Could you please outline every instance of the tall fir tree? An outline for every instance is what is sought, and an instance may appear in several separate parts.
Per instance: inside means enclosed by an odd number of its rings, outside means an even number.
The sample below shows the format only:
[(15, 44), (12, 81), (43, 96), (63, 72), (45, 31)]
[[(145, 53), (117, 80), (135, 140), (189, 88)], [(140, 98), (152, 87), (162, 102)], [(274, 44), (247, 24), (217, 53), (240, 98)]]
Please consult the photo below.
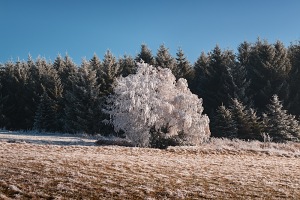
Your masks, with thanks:
[(6, 103), (4, 105), (4, 110), (3, 112), (7, 119), (7, 125), (6, 123), (8, 129), (22, 129), (26, 130), (32, 128), (34, 115), (35, 110), (32, 107), (32, 95), (31, 97), (32, 92), (29, 86), (29, 78), (30, 76), (27, 63), (19, 60), (15, 63), (9, 62), (5, 64), (4, 77), (2, 81), (3, 93), (2, 95), (7, 97)]
[(106, 96), (112, 93), (113, 91), (113, 87), (116, 77), (117, 77), (121, 74), (120, 67), (120, 66), (115, 57), (111, 52), (109, 49), (105, 54), (104, 57), (102, 64), (102, 69), (100, 70), (99, 77), (100, 89), (104, 96), (105, 95)]
[(142, 44), (141, 47), (140, 53), (136, 56), (135, 61), (137, 62), (141, 62), (142, 59), (144, 62), (149, 64), (150, 65), (155, 65), (155, 58), (153, 56), (151, 51), (146, 44)]
[(5, 69), (3, 65), (1, 63), (0, 66), (0, 128), (2, 128), (6, 127), (7, 122), (6, 119), (4, 112), (4, 106), (8, 98), (8, 96), (4, 96), (3, 79), (4, 81), (5, 75)]
[(253, 96), (254, 103), (256, 107), (261, 110), (268, 104), (268, 101), (274, 93), (279, 94), (282, 98), (286, 98), (288, 94), (288, 86), (286, 81), (291, 68), (290, 66), (290, 62), (287, 55), (287, 51), (281, 42), (277, 42), (273, 45), (269, 44), (266, 40), (262, 41), (259, 38), (256, 43), (252, 47), (249, 59), (249, 64), (248, 68), (249, 74), (251, 81), (251, 92)]
[(100, 123), (99, 118), (101, 115), (100, 86), (97, 82), (96, 70), (93, 70), (88, 61), (83, 61), (81, 66), (75, 76), (71, 77), (73, 84), (72, 90), (67, 92), (67, 103), (65, 109), (65, 130), (72, 133), (83, 132), (91, 134), (99, 133), (99, 125)]
[(223, 53), (219, 46), (216, 46), (206, 57), (203, 53), (197, 61), (195, 67), (195, 81), (198, 83), (194, 83), (194, 87), (197, 95), (197, 93), (203, 97), (205, 112), (212, 118), (215, 110), (222, 104), (227, 105), (229, 104), (229, 97), (228, 93), (232, 93), (232, 81), (228, 73), (229, 63), (230, 65), (233, 61), (230, 60), (234, 58), (234, 55)]
[(217, 110), (213, 120), (212, 122), (214, 123), (212, 131), (212, 136), (219, 137), (232, 138), (236, 138), (238, 133), (237, 125), (230, 110), (228, 109), (223, 105), (221, 105)]
[(290, 92), (289, 93), (289, 97), (287, 107), (291, 113), (299, 116), (300, 114), (300, 103), (299, 105), (300, 99), (300, 86), (299, 88), (300, 82), (300, 43), (299, 41), (296, 43), (291, 44), (288, 48), (288, 52), (289, 58), (291, 62), (291, 70), (288, 81), (289, 83), (289, 88)]
[[(63, 86), (57, 70), (53, 66), (51, 63), (48, 63), (43, 59), (38, 58), (35, 63), (34, 74), (31, 78), (35, 80), (35, 92), (39, 97), (39, 102), (35, 105), (38, 105), (35, 115), (35, 119), (34, 128), (41, 129), (47, 131), (61, 131), (63, 124), (63, 106), (62, 108), (63, 100)], [(45, 104), (49, 106), (48, 110), (52, 113), (51, 117), (47, 118), (43, 117), (46, 114), (42, 114)], [(38, 116), (42, 116), (40, 120)], [(48, 122), (44, 122), (45, 119)]]
[[(205, 93), (205, 89), (203, 86), (205, 85), (209, 67), (209, 57), (203, 51), (194, 64), (193, 68), (194, 70), (194, 75), (191, 86), (190, 88), (193, 93), (198, 95), (199, 97), (203, 97)], [(204, 108), (205, 110), (205, 105)]]
[(169, 52), (169, 50), (163, 43), (159, 48), (156, 55), (155, 60), (156, 58), (156, 66), (158, 66), (164, 68), (169, 68), (174, 74), (174, 69), (176, 64), (176, 60), (173, 58)]
[(125, 77), (131, 74), (132, 74), (136, 73), (137, 67), (135, 60), (130, 56), (126, 55), (123, 56), (125, 57), (120, 58), (118, 62), (119, 62), (120, 67), (121, 71), (121, 75)]
[(48, 96), (47, 92), (45, 90), (40, 99), (40, 104), (39, 102), (37, 110), (35, 114), (35, 118), (34, 122), (33, 129), (40, 131), (52, 132), (59, 131), (58, 126), (59, 121), (58, 120), (57, 113), (57, 109), (56, 102)]
[(234, 121), (236, 122), (238, 131), (237, 132), (237, 137), (241, 139), (250, 139), (253, 138), (249, 136), (251, 133), (251, 128), (249, 122), (249, 117), (248, 112), (246, 108), (240, 101), (236, 99), (232, 99), (232, 105), (231, 103), (230, 108)]
[(294, 116), (287, 113), (287, 110), (284, 110), (282, 104), (277, 95), (273, 95), (272, 100), (271, 98), (271, 103), (267, 105), (267, 110), (265, 114), (263, 115), (264, 117), (264, 122), (266, 127), (266, 131), (272, 139), (274, 142), (295, 141), (299, 141), (300, 137), (300, 128), (299, 121), (296, 120)]
[(187, 79), (190, 84), (193, 75), (193, 71), (192, 70), (191, 65), (187, 59), (182, 49), (180, 48), (179, 48), (176, 54), (176, 62), (175, 66), (173, 70), (173, 73), (176, 78), (176, 79), (183, 78)]

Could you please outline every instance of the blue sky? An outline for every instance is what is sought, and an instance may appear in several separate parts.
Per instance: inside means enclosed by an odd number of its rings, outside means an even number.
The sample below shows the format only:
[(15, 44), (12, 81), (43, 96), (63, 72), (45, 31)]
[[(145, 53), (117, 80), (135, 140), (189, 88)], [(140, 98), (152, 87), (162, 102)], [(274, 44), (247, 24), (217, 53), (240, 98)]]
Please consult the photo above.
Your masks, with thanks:
[(95, 52), (101, 59), (108, 48), (117, 58), (126, 54), (134, 56), (140, 51), (140, 45), (145, 42), (155, 55), (160, 44), (164, 43), (170, 50), (173, 57), (180, 46), (190, 61), (194, 62), (202, 51), (209, 52), (217, 44), (223, 49), (236, 49), (239, 44), (244, 41), (255, 42), (258, 37), (266, 39), (271, 43), (279, 39), (287, 45), (300, 39), (300, 0), (253, 0), (249, 1), (238, 0), (125, 0), (27, 0), (0, 0), (0, 64), (12, 59), (15, 61), (18, 57), (22, 60), (26, 60), (29, 53), (35, 58), (39, 55), (53, 61), (59, 53), (64, 56), (66, 51), (78, 65), (85, 56), (89, 60)]

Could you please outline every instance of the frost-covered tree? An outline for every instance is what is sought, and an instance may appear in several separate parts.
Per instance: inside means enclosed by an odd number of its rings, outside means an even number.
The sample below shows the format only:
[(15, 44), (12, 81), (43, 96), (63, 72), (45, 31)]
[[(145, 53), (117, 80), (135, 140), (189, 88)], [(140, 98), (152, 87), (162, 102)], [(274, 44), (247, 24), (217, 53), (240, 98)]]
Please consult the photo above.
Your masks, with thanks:
[(273, 95), (272, 99), (271, 100), (271, 104), (267, 105), (267, 111), (264, 115), (264, 122), (266, 126), (266, 131), (272, 139), (273, 141), (277, 142), (281, 142), (289, 140), (294, 140), (292, 141), (298, 140), (299, 142), (300, 136), (300, 128), (299, 121), (295, 120), (295, 116), (288, 114), (286, 109), (284, 111), (283, 106), (279, 99), (277, 95)]
[(58, 122), (59, 124), (58, 118), (57, 106), (55, 101), (49, 97), (46, 91), (46, 89), (40, 99), (40, 103), (38, 105), (36, 113), (34, 122), (33, 129), (40, 131), (46, 131), (50, 132), (54, 131), (58, 131), (57, 126), (58, 128)]
[(118, 62), (119, 62), (120, 67), (122, 76), (128, 76), (130, 74), (134, 74), (136, 72), (136, 68), (137, 68), (136, 64), (134, 60), (131, 56), (125, 55), (123, 56), (125, 57), (120, 58)]
[(157, 131), (164, 129), (166, 130), (165, 136), (170, 137), (181, 134), (183, 134), (184, 138), (187, 143), (197, 145), (209, 138), (210, 134), (209, 127), (209, 120), (207, 116), (202, 114), (203, 110), (202, 103), (202, 99), (198, 99), (197, 95), (192, 94), (188, 88), (187, 81), (183, 79), (176, 80), (170, 69), (159, 68), (152, 67), (145, 63), (140, 63), (138, 67), (137, 73), (126, 77), (121, 77), (117, 79), (117, 83), (114, 89), (114, 94), (109, 99), (110, 105), (107, 111), (111, 116), (111, 122), (117, 131), (121, 130), (125, 132), (126, 137), (132, 141), (136, 146), (149, 146), (150, 140), (150, 130), (154, 129)]
[(142, 60), (146, 63), (148, 63), (150, 65), (155, 65), (155, 60), (153, 56), (151, 51), (146, 44), (142, 44), (141, 46), (141, 50), (139, 54), (136, 56), (135, 60), (136, 62), (140, 62)]
[(156, 55), (156, 66), (158, 66), (162, 68), (169, 68), (173, 73), (174, 68), (176, 64), (176, 60), (173, 58), (169, 52), (169, 50), (163, 43), (159, 48)]
[(104, 95), (108, 95), (112, 93), (113, 89), (113, 85), (116, 78), (117, 77), (120, 75), (120, 68), (119, 64), (116, 59), (114, 55), (112, 54), (110, 50), (108, 50), (104, 56), (103, 62), (102, 63), (102, 67), (98, 76), (99, 76), (100, 89), (101, 91)]
[(192, 70), (191, 66), (184, 53), (182, 49), (180, 48), (179, 48), (177, 53), (176, 54), (176, 63), (174, 68), (173, 71), (174, 76), (178, 79), (180, 78), (184, 78), (190, 81), (192, 77)]
[(101, 115), (100, 89), (99, 91), (100, 86), (97, 82), (96, 71), (90, 66), (88, 62), (84, 60), (76, 75), (77, 76), (69, 77), (73, 79), (73, 85), (72, 90), (68, 91), (67, 95), (65, 111), (65, 130), (74, 133), (79, 132), (83, 132), (93, 134), (100, 131), (100, 130), (96, 128), (100, 126), (99, 118)]

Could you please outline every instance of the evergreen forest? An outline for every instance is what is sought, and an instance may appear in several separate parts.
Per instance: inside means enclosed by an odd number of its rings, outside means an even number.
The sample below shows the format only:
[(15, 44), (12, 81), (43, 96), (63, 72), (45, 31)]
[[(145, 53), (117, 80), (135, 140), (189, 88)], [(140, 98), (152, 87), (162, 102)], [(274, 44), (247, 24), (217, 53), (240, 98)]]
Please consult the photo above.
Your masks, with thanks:
[(129, 54), (117, 59), (109, 49), (101, 60), (95, 53), (90, 60), (83, 60), (80, 65), (76, 65), (68, 55), (63, 57), (58, 55), (53, 62), (40, 57), (34, 59), (29, 55), (27, 61), (9, 61), (0, 65), (0, 127), (9, 130), (34, 130), (52, 132), (80, 133), (110, 135), (118, 135), (122, 133), (115, 133), (112, 126), (102, 122), (110, 118), (103, 110), (106, 104), (107, 97), (112, 94), (116, 77), (127, 76), (136, 72), (138, 62), (142, 61), (156, 67), (169, 68), (177, 79), (182, 78), (187, 79), (190, 90), (203, 99), (204, 113), (209, 116), (211, 135), (215, 137), (237, 138), (247, 140), (258, 140), (262, 141), (271, 140), (276, 142), (289, 141), (300, 141), (300, 126), (299, 122), (300, 110), (300, 42), (291, 43), (287, 48), (280, 40), (272, 44), (265, 40), (258, 39), (252, 43), (246, 41), (240, 44), (236, 50), (221, 49), (218, 45), (209, 52), (201, 52), (195, 63), (190, 63), (183, 50), (179, 48), (175, 56), (171, 55), (168, 48), (164, 45), (159, 46), (155, 56), (146, 44), (142, 44), (139, 53), (133, 57)]

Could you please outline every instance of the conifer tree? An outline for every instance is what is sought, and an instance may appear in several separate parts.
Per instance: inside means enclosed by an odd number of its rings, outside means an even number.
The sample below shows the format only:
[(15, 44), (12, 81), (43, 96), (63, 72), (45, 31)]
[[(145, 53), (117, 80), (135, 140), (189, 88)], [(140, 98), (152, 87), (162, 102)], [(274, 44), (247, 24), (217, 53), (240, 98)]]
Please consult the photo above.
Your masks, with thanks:
[(101, 85), (100, 88), (101, 91), (105, 96), (111, 94), (113, 91), (113, 85), (116, 78), (117, 77), (121, 74), (120, 69), (119, 63), (116, 60), (115, 55), (114, 57), (110, 50), (108, 50), (104, 56), (103, 62), (102, 64), (102, 68), (99, 75), (100, 85)]
[(251, 109), (247, 110), (248, 118), (249, 121), (248, 122), (250, 130), (249, 134), (247, 139), (263, 141), (263, 135), (265, 128), (262, 121), (260, 117), (259, 117), (254, 109), (250, 108)]
[(217, 137), (236, 138), (237, 136), (237, 131), (238, 131), (236, 122), (235, 121), (230, 110), (228, 109), (223, 105), (221, 105), (217, 110), (213, 122), (214, 124), (212, 134), (213, 136)]
[(58, 123), (59, 123), (57, 115), (57, 106), (55, 101), (49, 97), (46, 91), (46, 89), (40, 99), (40, 103), (38, 105), (37, 111), (36, 111), (34, 123), (33, 128), (39, 131), (45, 131), (49, 132), (58, 131)]
[(183, 78), (187, 79), (189, 82), (192, 78), (192, 70), (191, 66), (189, 62), (185, 56), (185, 55), (182, 49), (180, 48), (179, 48), (176, 54), (176, 64), (174, 68), (173, 73), (176, 78), (176, 79)]
[(68, 91), (67, 95), (65, 111), (65, 130), (72, 133), (83, 132), (92, 134), (99, 131), (99, 125), (100, 123), (99, 118), (101, 114), (101, 109), (99, 84), (97, 82), (96, 70), (93, 70), (87, 61), (83, 61), (81, 66), (75, 76), (71, 77), (73, 84), (72, 90)]
[(91, 68), (91, 69), (96, 70), (96, 71), (99, 76), (99, 73), (101, 69), (102, 65), (101, 61), (97, 55), (95, 53), (92, 58), (89, 62), (91, 64), (89, 64)]
[(249, 122), (249, 116), (247, 112), (246, 108), (241, 102), (236, 99), (232, 99), (232, 103), (230, 106), (230, 110), (232, 114), (233, 118), (236, 123), (237, 127), (237, 137), (241, 139), (250, 139), (249, 136), (250, 133), (251, 135), (251, 128)]
[(62, 86), (63, 84), (64, 93), (65, 95), (65, 92), (72, 89), (72, 81), (69, 77), (74, 75), (77, 71), (77, 67), (70, 57), (67, 54), (64, 58), (64, 60), (59, 54), (58, 56), (55, 61), (54, 60), (53, 66), (57, 71), (59, 76), (61, 80)]
[(262, 110), (269, 100), (274, 93), (278, 94), (285, 99), (288, 94), (288, 86), (286, 81), (291, 68), (290, 66), (290, 62), (287, 55), (287, 51), (281, 42), (277, 42), (273, 45), (269, 44), (266, 40), (264, 41), (258, 40), (252, 47), (252, 48), (249, 60), (249, 65), (248, 69), (251, 80), (251, 91), (253, 95), (254, 103), (258, 108), (258, 109)]
[(32, 91), (30, 87), (28, 87), (29, 72), (27, 63), (19, 60), (15, 63), (9, 62), (5, 64), (4, 80), (2, 82), (3, 92), (2, 96), (7, 96), (6, 102), (4, 106), (4, 114), (7, 118), (8, 121), (7, 126), (8, 129), (31, 129), (33, 124), (34, 112), (32, 109), (32, 100), (30, 95)]
[(139, 54), (136, 56), (135, 61), (137, 62), (141, 62), (142, 59), (144, 62), (149, 64), (150, 65), (155, 65), (155, 60), (153, 56), (151, 51), (146, 44), (142, 44), (141, 46), (141, 50)]
[(163, 43), (159, 48), (156, 55), (156, 66), (163, 68), (169, 68), (174, 74), (174, 71), (173, 71), (176, 64), (176, 60), (170, 55), (168, 47), (167, 49)]
[(231, 60), (233, 55), (227, 54), (222, 52), (218, 45), (209, 53), (207, 58), (202, 54), (201, 60), (197, 61), (202, 65), (195, 69), (195, 76), (196, 78), (200, 72), (202, 74), (199, 83), (198, 88), (201, 88), (199, 92), (202, 96), (204, 100), (204, 105), (207, 114), (209, 114), (212, 118), (212, 113), (223, 103), (224, 105), (228, 105), (229, 96), (231, 96), (227, 94), (232, 92), (232, 81), (229, 76), (228, 71), (229, 65), (232, 61)]
[(289, 58), (291, 62), (291, 70), (288, 81), (289, 81), (289, 90), (290, 90), (289, 94), (289, 98), (287, 103), (288, 108), (291, 113), (296, 115), (300, 115), (300, 103), (299, 105), (300, 99), (300, 86), (299, 88), (300, 82), (300, 43), (298, 40), (298, 43), (291, 44), (288, 48), (288, 52)]
[(1, 63), (0, 65), (0, 126), (1, 128), (5, 127), (7, 122), (6, 119), (4, 112), (4, 106), (7, 100), (8, 96), (4, 96), (4, 89), (2, 85), (4, 84), (2, 83), (5, 77), (5, 69), (3, 65)]
[(294, 118), (296, 117), (287, 113), (287, 110), (283, 110), (283, 106), (277, 95), (273, 95), (272, 100), (271, 98), (271, 103), (267, 105), (267, 110), (265, 114), (264, 115), (264, 122), (266, 126), (266, 131), (270, 136), (274, 142), (283, 142), (289, 140), (297, 141), (300, 137), (300, 127), (299, 122)]
[[(191, 86), (191, 91), (199, 96), (201, 96), (205, 98), (205, 85), (208, 72), (209, 64), (209, 58), (203, 51), (197, 60), (194, 64), (194, 75), (193, 80)], [(205, 106), (203, 107), (207, 108)], [(203, 103), (205, 104), (205, 102)]]
[(119, 62), (118, 60), (120, 67), (121, 71), (121, 75), (125, 77), (129, 75), (130, 74), (134, 74), (136, 71), (137, 67), (136, 63), (132, 57), (130, 56), (124, 55), (124, 57), (119, 59)]

